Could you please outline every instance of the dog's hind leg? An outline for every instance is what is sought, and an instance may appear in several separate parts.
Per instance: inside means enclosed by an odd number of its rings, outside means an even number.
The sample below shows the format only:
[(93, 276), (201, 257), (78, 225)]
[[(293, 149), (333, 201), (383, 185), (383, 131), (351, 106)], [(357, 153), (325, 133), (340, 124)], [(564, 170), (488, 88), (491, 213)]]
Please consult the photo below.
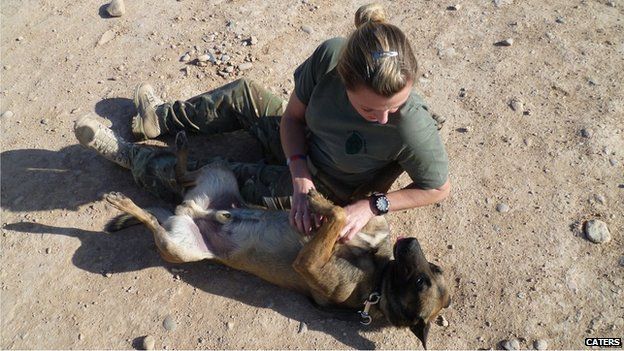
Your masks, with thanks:
[(105, 199), (114, 206), (120, 210), (132, 215), (145, 225), (153, 234), (155, 242), (160, 254), (166, 261), (174, 263), (180, 263), (194, 261), (198, 259), (190, 259), (184, 249), (182, 248), (170, 238), (167, 230), (160, 225), (157, 219), (153, 215), (136, 205), (131, 199), (120, 193), (113, 192), (105, 195)]
[(344, 274), (351, 276), (357, 273), (350, 265), (341, 265), (333, 255), (335, 246), (341, 230), (345, 226), (346, 216), (344, 209), (334, 205), (315, 190), (310, 190), (308, 197), (309, 204), (314, 213), (324, 216), (325, 220), (309, 242), (304, 245), (293, 264), (293, 268), (306, 279), (307, 283), (317, 292), (327, 299), (335, 303), (341, 303), (348, 299), (354, 289), (357, 279), (343, 279)]

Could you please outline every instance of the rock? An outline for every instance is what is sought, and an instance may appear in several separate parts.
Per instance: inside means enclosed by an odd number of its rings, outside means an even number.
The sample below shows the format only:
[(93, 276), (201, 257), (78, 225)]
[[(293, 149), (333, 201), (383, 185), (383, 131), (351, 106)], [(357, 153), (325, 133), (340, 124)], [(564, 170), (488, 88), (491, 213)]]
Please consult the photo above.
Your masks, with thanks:
[(457, 128), (456, 131), (460, 133), (466, 133), (470, 132), (470, 128), (468, 127), (459, 127), (461, 128)]
[(120, 17), (125, 14), (125, 7), (124, 0), (112, 0), (110, 4), (107, 6), (106, 10), (109, 15), (113, 17)]
[(494, 0), (494, 2), (495, 6), (499, 7), (500, 6), (503, 4), (503, 0)]
[(599, 194), (594, 194), (594, 197), (595, 201), (599, 203), (604, 205), (606, 203), (606, 199), (603, 195)]
[(581, 136), (585, 138), (591, 138), (593, 135), (593, 130), (588, 128), (583, 128), (580, 132)]
[(8, 110), (3, 113), (2, 112), (1, 118), (11, 118), (15, 115), (14, 114), (12, 111)]
[(81, 333), (79, 333), (78, 338), (79, 340), (83, 340), (84, 339), (84, 335)]
[(612, 158), (611, 159), (610, 157), (609, 162), (611, 165), (612, 166), (617, 166), (618, 162), (616, 159)]
[(298, 329), (298, 333), (301, 334), (302, 334), (308, 331), (308, 328), (306, 323), (302, 322), (301, 321)]
[(24, 40), (25, 39), (21, 36), (20, 36), (16, 38), (16, 41), (20, 42)]
[(520, 345), (518, 340), (516, 339), (509, 339), (511, 340), (506, 340), (502, 343), (502, 347), (506, 350), (518, 350), (520, 349)]
[(208, 61), (212, 62), (217, 61), (210, 54), (206, 53), (206, 54), (201, 55), (197, 57), (198, 62), (208, 62)]
[(185, 62), (185, 63), (190, 61), (191, 59), (191, 57), (189, 53), (188, 52), (186, 53), (180, 58), (180, 62)]
[(619, 261), (619, 265), (622, 267), (624, 267), (624, 256), (621, 256)]
[(303, 25), (301, 28), (302, 31), (308, 34), (312, 34), (313, 32), (313, 28), (307, 25)]
[(46, 254), (50, 254), (52, 252), (51, 248), (46, 248), (45, 251)]
[(448, 5), (446, 9), (450, 11), (455, 11), (460, 9), (460, 5), (458, 4), (454, 5), (450, 5), (449, 7)]
[(110, 29), (103, 33), (99, 40), (97, 44), (97, 46), (103, 45), (115, 38), (116, 34), (114, 30)]
[(609, 242), (611, 239), (611, 237), (606, 223), (596, 219), (592, 219), (585, 223), (585, 234), (587, 238), (594, 243), (600, 244)]
[(112, 273), (108, 272), (103, 275), (108, 278), (112, 277)]
[(542, 339), (537, 339), (539, 340), (535, 340), (533, 344), (534, 349), (539, 350), (546, 350), (548, 347), (548, 345), (546, 341)]
[(234, 71), (234, 67), (230, 66), (226, 66), (228, 67), (225, 67), (224, 71), (228, 73), (232, 73)]
[(515, 41), (511, 38), (509, 38), (495, 43), (494, 45), (497, 46), (506, 46), (504, 47), (512, 46), (514, 42)]
[(234, 328), (235, 324), (234, 322), (228, 321), (226, 324), (228, 330), (232, 330)]
[(223, 63), (227, 63), (231, 59), (229, 55), (223, 54), (220, 59)]
[(449, 323), (443, 315), (439, 315), (436, 320), (436, 323), (441, 326), (444, 327), (448, 327), (449, 325)]
[(510, 211), (510, 207), (506, 204), (504, 203), (500, 203), (496, 206), (496, 210), (501, 213), (505, 213)]
[(168, 331), (172, 331), (176, 329), (177, 325), (176, 321), (175, 320), (172, 315), (167, 315), (163, 321), (163, 327)]
[(241, 71), (248, 70), (252, 68), (253, 64), (249, 62), (246, 62), (239, 65), (238, 68)]
[(565, 23), (565, 19), (562, 17), (557, 17), (555, 21), (560, 24), (564, 24)]
[(41, 120), (40, 119), (40, 123), (44, 125), (48, 125), (49, 124), (49, 120), (45, 118)]
[(141, 345), (143, 350), (154, 350), (155, 348), (155, 340), (153, 336), (149, 335), (148, 335), (144, 337), (142, 341), (142, 345)]
[(608, 6), (613, 7), (614, 7), (615, 9), (616, 5), (614, 1), (609, 1), (607, 2)]
[(523, 102), (516, 98), (512, 98), (509, 103), (509, 105), (512, 109), (513, 110), (517, 112), (523, 112), (524, 108)]

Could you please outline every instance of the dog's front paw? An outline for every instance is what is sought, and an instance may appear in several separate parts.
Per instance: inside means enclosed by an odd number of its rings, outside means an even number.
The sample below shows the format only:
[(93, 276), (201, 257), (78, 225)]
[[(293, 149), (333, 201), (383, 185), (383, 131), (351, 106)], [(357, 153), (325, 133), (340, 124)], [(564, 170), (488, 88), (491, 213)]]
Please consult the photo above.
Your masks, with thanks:
[(130, 202), (131, 204), (131, 200), (123, 194), (119, 192), (112, 192), (105, 195), (104, 194), (104, 199), (117, 208), (123, 210), (123, 208), (127, 207), (127, 203)]
[(310, 189), (307, 195), (307, 200), (309, 205), (313, 212), (322, 215), (327, 214), (331, 211), (334, 206), (332, 202), (328, 200), (321, 194), (315, 189)]

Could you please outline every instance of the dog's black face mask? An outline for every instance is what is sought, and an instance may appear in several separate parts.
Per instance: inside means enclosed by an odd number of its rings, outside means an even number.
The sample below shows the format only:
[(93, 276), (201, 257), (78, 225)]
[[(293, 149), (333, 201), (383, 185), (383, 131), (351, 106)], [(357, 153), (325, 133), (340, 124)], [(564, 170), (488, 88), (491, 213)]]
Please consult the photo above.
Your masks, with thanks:
[(382, 286), (382, 301), (380, 301), (380, 308), (390, 323), (398, 327), (408, 327), (421, 341), (425, 349), (426, 347), (427, 335), (432, 321), (441, 309), (450, 306), (450, 298), (441, 268), (427, 261), (416, 238), (405, 238), (397, 241), (394, 247), (394, 260), (389, 263)]

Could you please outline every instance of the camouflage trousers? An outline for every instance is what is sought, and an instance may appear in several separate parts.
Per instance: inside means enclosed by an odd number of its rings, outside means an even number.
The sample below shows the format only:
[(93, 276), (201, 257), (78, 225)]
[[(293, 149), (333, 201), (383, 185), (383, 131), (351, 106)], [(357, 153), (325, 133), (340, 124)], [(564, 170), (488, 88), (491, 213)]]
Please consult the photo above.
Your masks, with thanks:
[[(233, 171), (244, 199), (250, 203), (260, 205), (278, 204), (277, 208), (289, 208), (290, 203), (289, 198), (292, 194), (292, 183), (289, 169), (286, 164), (280, 138), (280, 121), (283, 111), (283, 100), (251, 81), (244, 79), (240, 79), (219, 88), (184, 101), (176, 101), (158, 106), (156, 110), (162, 133), (174, 134), (181, 130), (202, 133), (206, 135), (229, 132), (244, 129), (256, 138), (261, 146), (265, 162), (255, 163), (246, 163), (227, 161), (222, 158), (214, 159), (207, 162), (224, 162)], [(147, 147), (135, 146), (131, 153), (132, 174), (138, 184), (153, 194), (165, 200), (175, 202), (180, 202), (183, 189), (175, 182), (175, 154), (159, 151)], [(353, 189), (341, 189), (339, 180), (326, 179), (323, 175), (313, 173), (313, 181), (317, 190), (336, 204), (345, 205), (356, 198), (363, 198), (371, 190), (386, 191), (402, 171), (396, 164), (391, 164), (386, 177), (375, 184), (367, 184), (353, 194)], [(204, 164), (191, 164), (189, 171), (200, 167)]]

